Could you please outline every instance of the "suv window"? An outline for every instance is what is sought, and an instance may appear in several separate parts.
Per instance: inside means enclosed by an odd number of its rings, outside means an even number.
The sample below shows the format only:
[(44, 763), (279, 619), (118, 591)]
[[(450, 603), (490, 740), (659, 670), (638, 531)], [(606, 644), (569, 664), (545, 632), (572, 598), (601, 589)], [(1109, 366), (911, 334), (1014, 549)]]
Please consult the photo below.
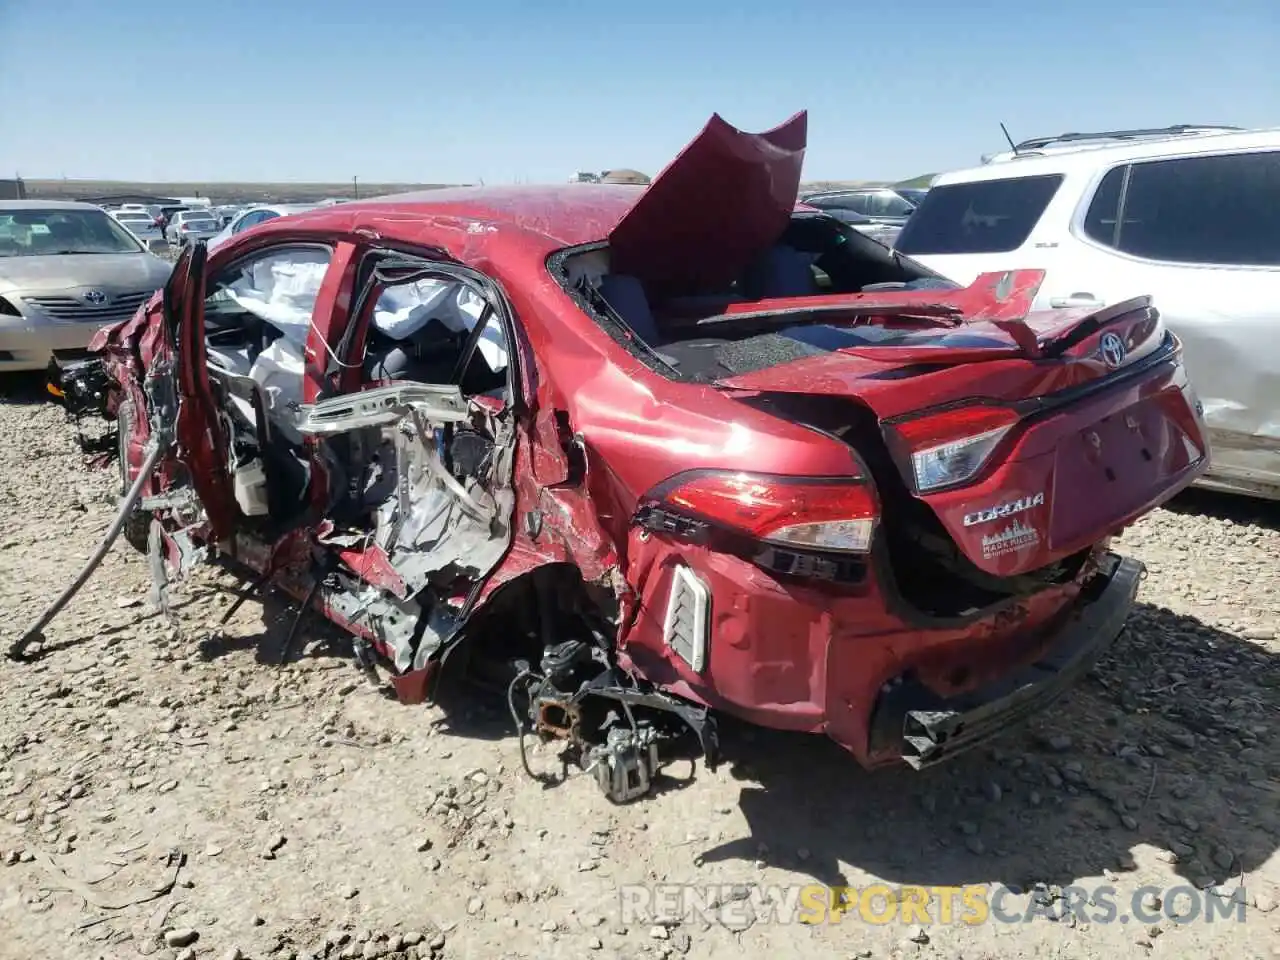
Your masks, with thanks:
[(1062, 182), (1062, 175), (1055, 174), (955, 184), (932, 187), (895, 241), (895, 248), (908, 255), (1002, 253), (1017, 250), (1025, 242)]
[(1224, 156), (1197, 157), (1135, 163), (1131, 168), (1120, 224), (1108, 244), (1133, 256), (1172, 263), (1280, 266), (1280, 150)]
[(1115, 248), (1117, 243), (1119, 219), (1118, 213), (1121, 192), (1128, 166), (1120, 166), (1108, 171), (1099, 184), (1087, 210), (1083, 225), (1085, 235), (1099, 243)]

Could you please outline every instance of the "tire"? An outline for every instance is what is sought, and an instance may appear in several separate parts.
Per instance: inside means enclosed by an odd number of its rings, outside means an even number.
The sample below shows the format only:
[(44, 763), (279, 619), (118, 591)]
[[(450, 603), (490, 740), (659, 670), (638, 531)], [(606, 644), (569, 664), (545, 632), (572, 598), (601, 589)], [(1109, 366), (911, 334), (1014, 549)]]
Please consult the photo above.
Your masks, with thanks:
[[(132, 431), (136, 416), (133, 401), (126, 398), (121, 404), (117, 412), (117, 428), (118, 432), (117, 453), (120, 487), (119, 493), (121, 498), (126, 495), (131, 485), (128, 467), (127, 450), (128, 438)], [(132, 514), (128, 517), (122, 530), (123, 538), (137, 551), (144, 554), (149, 552), (149, 538), (152, 516), (150, 512), (135, 508)]]

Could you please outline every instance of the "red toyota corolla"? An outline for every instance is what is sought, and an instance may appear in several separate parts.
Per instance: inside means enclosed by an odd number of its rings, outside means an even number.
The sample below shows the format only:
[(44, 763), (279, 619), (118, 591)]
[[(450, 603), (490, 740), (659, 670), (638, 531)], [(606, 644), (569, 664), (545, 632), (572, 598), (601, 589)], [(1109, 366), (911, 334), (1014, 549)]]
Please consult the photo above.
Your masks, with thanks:
[(589, 185), (450, 189), (353, 203), (267, 222), (206, 256), (201, 245), (186, 250), (163, 294), (98, 342), (121, 427), (124, 478), (138, 497), (127, 526), (178, 574), (206, 548), (291, 592), (353, 634), (358, 659), (368, 671), (382, 665), (404, 701), (419, 701), (461, 673), (504, 683), (516, 722), (570, 742), (615, 800), (639, 796), (669, 753), (687, 742), (715, 761), (714, 710), (776, 728), (826, 733), (868, 767), (901, 760), (920, 768), (970, 746), (1043, 705), (1087, 670), (1123, 629), (1143, 568), (1108, 551), (1108, 538), (1188, 485), (1207, 463), (1205, 434), (1176, 341), (1145, 297), (1102, 309), (1027, 314), (1042, 273), (1011, 270), (959, 288), (828, 216), (796, 206), (807, 121), (803, 113), (767, 134), (743, 134), (716, 117), (649, 187)]

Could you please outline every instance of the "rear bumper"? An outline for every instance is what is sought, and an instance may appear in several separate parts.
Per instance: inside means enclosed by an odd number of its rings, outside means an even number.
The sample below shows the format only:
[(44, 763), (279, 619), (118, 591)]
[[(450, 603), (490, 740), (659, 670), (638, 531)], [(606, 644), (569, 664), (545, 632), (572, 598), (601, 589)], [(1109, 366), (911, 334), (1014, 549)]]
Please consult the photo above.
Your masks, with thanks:
[(1138, 560), (1111, 555), (1080, 595), (1068, 621), (1060, 627), (1038, 660), (976, 691), (952, 698), (941, 698), (911, 678), (901, 677), (885, 685), (876, 703), (871, 724), (870, 753), (896, 752), (914, 769), (926, 768), (982, 743), (1049, 705), (1084, 675), (1112, 645), (1123, 629), (1145, 568)]

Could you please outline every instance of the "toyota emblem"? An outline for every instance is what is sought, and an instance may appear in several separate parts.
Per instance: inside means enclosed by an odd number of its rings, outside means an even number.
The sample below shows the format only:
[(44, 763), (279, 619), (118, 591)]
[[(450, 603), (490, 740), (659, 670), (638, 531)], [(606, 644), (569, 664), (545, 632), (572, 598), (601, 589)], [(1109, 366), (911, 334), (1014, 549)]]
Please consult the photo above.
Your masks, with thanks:
[(1099, 353), (1108, 367), (1115, 369), (1123, 364), (1127, 353), (1125, 344), (1121, 337), (1114, 333), (1108, 332), (1101, 337), (1099, 345)]
[(83, 295), (83, 299), (88, 303), (94, 305), (101, 305), (107, 303), (107, 297), (106, 293), (100, 290), (88, 290)]

